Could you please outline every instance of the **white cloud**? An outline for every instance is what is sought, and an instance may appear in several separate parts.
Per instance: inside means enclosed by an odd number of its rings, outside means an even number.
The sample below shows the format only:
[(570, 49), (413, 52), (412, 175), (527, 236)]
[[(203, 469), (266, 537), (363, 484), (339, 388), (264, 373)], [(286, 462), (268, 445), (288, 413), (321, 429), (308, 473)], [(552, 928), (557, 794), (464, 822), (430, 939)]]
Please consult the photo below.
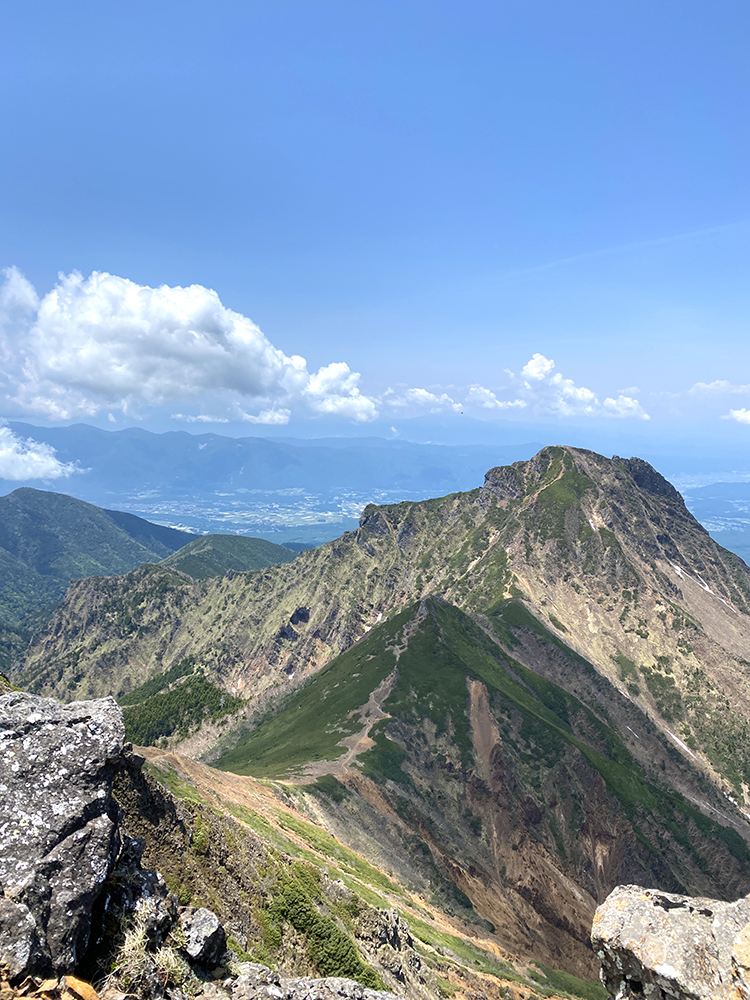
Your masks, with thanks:
[(462, 404), (444, 392), (439, 395), (427, 389), (410, 387), (403, 385), (398, 385), (394, 388), (388, 388), (382, 398), (382, 403), (399, 412), (423, 412), (436, 413), (448, 411), (457, 412), (462, 411)]
[(367, 422), (378, 418), (378, 409), (374, 400), (362, 394), (357, 384), (361, 376), (356, 372), (351, 372), (347, 364), (339, 361), (320, 368), (317, 373), (310, 376), (308, 384), (304, 391), (304, 397), (314, 411), (323, 414), (333, 414), (345, 417), (357, 422)]
[(104, 272), (95, 272), (86, 279), (79, 274), (61, 275), (56, 286), (39, 301), (31, 284), (15, 269), (8, 269), (0, 296), (1, 348), (7, 374), (5, 395), (17, 412), (35, 414), (55, 420), (66, 420), (118, 409), (133, 416), (141, 409), (171, 402), (220, 397), (229, 410), (250, 402), (261, 407), (257, 422), (278, 423), (291, 405), (307, 407), (315, 413), (334, 413), (360, 422), (377, 417), (377, 405), (356, 386), (360, 376), (342, 362), (330, 364), (311, 374), (303, 357), (288, 356), (274, 346), (252, 320), (224, 306), (215, 292), (202, 286), (150, 288)]
[(170, 418), (190, 423), (228, 423), (230, 418), (203, 414), (192, 415), (192, 414), (173, 413)]
[(750, 411), (746, 408), (742, 408), (738, 409), (730, 409), (728, 414), (723, 415), (722, 419), (731, 419), (743, 424), (750, 424)]
[(52, 480), (68, 476), (82, 470), (73, 464), (60, 462), (55, 455), (55, 449), (45, 443), (35, 441), (29, 438), (23, 439), (14, 434), (9, 427), (0, 425), (0, 479), (13, 481), (36, 480)]
[(243, 412), (241, 415), (242, 419), (251, 423), (256, 424), (282, 426), (288, 424), (291, 414), (289, 409), (282, 408), (278, 409), (269, 409), (263, 410), (257, 415), (248, 414)]
[(554, 361), (548, 359), (539, 353), (535, 353), (523, 368), (521, 373), (523, 377), (541, 381), (555, 366)]
[(527, 402), (521, 398), (510, 400), (501, 400), (490, 390), (479, 385), (472, 385), (469, 390), (466, 403), (477, 405), (485, 409), (499, 409), (524, 408), (527, 406)]
[(744, 395), (750, 394), (750, 385), (738, 385), (730, 383), (728, 380), (715, 380), (709, 383), (703, 382), (697, 382), (687, 391), (692, 394), (697, 395), (741, 394)]
[(610, 415), (616, 417), (634, 417), (647, 420), (651, 418), (643, 410), (640, 403), (636, 400), (620, 392), (616, 399), (609, 397), (605, 398), (603, 405)]
[(616, 398), (608, 397), (601, 401), (595, 392), (556, 372), (552, 374), (556, 362), (539, 353), (535, 353), (517, 376), (505, 369), (511, 383), (510, 391), (516, 398), (509, 400), (500, 400), (493, 391), (480, 386), (471, 387), (466, 402), (488, 409), (526, 408), (537, 416), (551, 415), (557, 417), (584, 417), (635, 418), (648, 420), (649, 416), (638, 401), (623, 391)]

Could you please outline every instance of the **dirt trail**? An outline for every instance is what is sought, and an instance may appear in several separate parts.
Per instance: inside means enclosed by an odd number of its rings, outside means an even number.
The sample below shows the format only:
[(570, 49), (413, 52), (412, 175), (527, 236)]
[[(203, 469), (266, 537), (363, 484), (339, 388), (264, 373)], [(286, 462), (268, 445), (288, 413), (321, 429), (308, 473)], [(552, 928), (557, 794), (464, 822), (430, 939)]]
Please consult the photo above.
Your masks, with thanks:
[(351, 714), (358, 714), (363, 727), (359, 732), (343, 739), (336, 744), (345, 748), (345, 753), (335, 761), (319, 761), (310, 763), (294, 780), (296, 784), (310, 784), (323, 775), (332, 775), (339, 779), (343, 778), (352, 766), (358, 755), (375, 745), (369, 734), (372, 727), (377, 722), (391, 717), (383, 710), (382, 705), (393, 689), (396, 678), (396, 669), (371, 693), (366, 704)]
[(343, 739), (337, 744), (346, 750), (336, 761), (318, 761), (309, 763), (294, 779), (295, 784), (310, 784), (323, 775), (331, 775), (340, 780), (348, 775), (358, 756), (374, 746), (374, 741), (369, 734), (375, 723), (391, 717), (383, 709), (383, 704), (392, 691), (395, 684), (400, 656), (407, 649), (410, 638), (415, 634), (427, 612), (422, 604), (413, 619), (405, 625), (402, 631), (401, 643), (395, 644), (389, 648), (395, 655), (397, 666), (385, 680), (371, 693), (367, 703), (351, 713), (349, 718), (358, 715), (363, 728), (359, 732)]

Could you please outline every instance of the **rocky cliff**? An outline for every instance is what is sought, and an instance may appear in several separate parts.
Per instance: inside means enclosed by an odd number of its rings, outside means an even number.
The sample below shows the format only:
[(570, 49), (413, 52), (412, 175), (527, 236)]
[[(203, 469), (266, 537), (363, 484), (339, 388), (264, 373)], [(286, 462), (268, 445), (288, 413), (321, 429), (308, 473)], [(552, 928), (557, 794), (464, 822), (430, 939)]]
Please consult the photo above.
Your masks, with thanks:
[(30, 971), (71, 971), (82, 958), (88, 945), (91, 911), (118, 854), (117, 810), (111, 794), (115, 763), (124, 748), (124, 730), (121, 711), (112, 699), (64, 705), (18, 692), (0, 697), (0, 828), (2, 840), (0, 855), (0, 960), (14, 977)]

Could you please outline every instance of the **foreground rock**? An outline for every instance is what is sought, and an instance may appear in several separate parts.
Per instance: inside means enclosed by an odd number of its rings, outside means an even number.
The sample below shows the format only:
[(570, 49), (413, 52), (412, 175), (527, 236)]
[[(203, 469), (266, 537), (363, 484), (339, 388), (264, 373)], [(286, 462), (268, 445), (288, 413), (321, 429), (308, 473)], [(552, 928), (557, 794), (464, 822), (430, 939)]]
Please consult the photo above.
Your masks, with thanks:
[(612, 996), (620, 1000), (639, 998), (655, 1000), (743, 1000), (750, 997), (750, 896), (731, 903), (708, 899), (680, 896), (634, 886), (620, 886), (611, 893), (595, 914), (592, 931), (592, 943), (602, 963), (602, 980)]
[(400, 1000), (395, 994), (369, 989), (352, 980), (341, 978), (284, 977), (262, 965), (253, 963), (241, 963), (236, 968), (237, 975), (222, 981), (207, 984), (195, 1000)]
[(0, 966), (5, 965), (11, 978), (31, 973), (72, 971), (82, 956), (88, 943), (92, 909), (117, 853), (116, 807), (111, 792), (116, 760), (123, 750), (124, 732), (121, 711), (112, 698), (66, 705), (16, 691), (0, 698)]

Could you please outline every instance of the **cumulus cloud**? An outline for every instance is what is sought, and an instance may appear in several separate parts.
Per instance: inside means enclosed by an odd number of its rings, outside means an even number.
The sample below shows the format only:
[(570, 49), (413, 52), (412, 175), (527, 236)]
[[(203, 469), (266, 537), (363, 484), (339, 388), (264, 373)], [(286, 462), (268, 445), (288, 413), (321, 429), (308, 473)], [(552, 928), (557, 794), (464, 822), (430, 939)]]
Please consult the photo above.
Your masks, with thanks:
[(377, 405), (358, 388), (359, 375), (341, 361), (309, 373), (304, 357), (286, 354), (274, 346), (251, 319), (224, 306), (215, 292), (202, 286), (152, 288), (100, 271), (85, 278), (80, 274), (61, 275), (55, 287), (41, 299), (17, 269), (7, 269), (0, 297), (1, 348), (7, 371), (5, 393), (17, 411), (62, 420), (95, 415), (104, 409), (136, 414), (141, 408), (220, 395), (228, 407), (247, 406), (249, 401), (261, 408), (257, 417), (245, 417), (259, 423), (286, 423), (290, 405), (306, 406), (315, 413), (334, 413), (361, 422), (377, 417)]
[(728, 414), (723, 415), (723, 419), (730, 419), (743, 424), (750, 424), (750, 411), (746, 408), (742, 408), (738, 409), (730, 409)]
[(467, 400), (486, 408), (506, 409), (512, 407), (524, 407), (538, 415), (550, 415), (558, 417), (600, 417), (650, 419), (639, 402), (631, 396), (621, 393), (615, 398), (607, 396), (602, 402), (595, 392), (554, 371), (556, 362), (536, 352), (517, 376), (506, 370), (511, 382), (510, 391), (515, 398), (508, 400), (499, 399), (495, 393), (480, 386), (472, 387)]
[(68, 476), (81, 470), (73, 464), (60, 462), (55, 455), (55, 449), (45, 443), (35, 441), (29, 438), (21, 438), (14, 434), (9, 427), (0, 425), (0, 479), (14, 481), (37, 480), (53, 480)]
[(688, 391), (692, 395), (711, 395), (730, 394), (735, 395), (740, 394), (745, 395), (750, 394), (750, 385), (743, 385), (733, 384), (726, 380), (715, 380), (709, 383), (703, 382), (695, 382)]
[(548, 359), (539, 353), (535, 353), (523, 368), (521, 374), (525, 379), (542, 380), (555, 366), (554, 361)]
[(378, 409), (374, 400), (362, 394), (358, 386), (360, 374), (356, 372), (351, 372), (347, 364), (342, 361), (322, 367), (311, 377), (304, 391), (304, 396), (311, 408), (316, 412), (323, 414), (333, 414), (345, 417), (357, 422), (365, 422), (377, 419)]
[(475, 385), (470, 386), (467, 398), (467, 404), (473, 404), (485, 409), (493, 410), (494, 409), (502, 409), (524, 408), (528, 405), (525, 399), (502, 400), (498, 398), (494, 392), (480, 385)]
[(458, 412), (462, 411), (462, 405), (445, 392), (437, 393), (424, 388), (409, 387), (405, 385), (397, 385), (386, 390), (381, 401), (383, 405), (402, 415), (427, 412), (433, 414), (444, 412)]

